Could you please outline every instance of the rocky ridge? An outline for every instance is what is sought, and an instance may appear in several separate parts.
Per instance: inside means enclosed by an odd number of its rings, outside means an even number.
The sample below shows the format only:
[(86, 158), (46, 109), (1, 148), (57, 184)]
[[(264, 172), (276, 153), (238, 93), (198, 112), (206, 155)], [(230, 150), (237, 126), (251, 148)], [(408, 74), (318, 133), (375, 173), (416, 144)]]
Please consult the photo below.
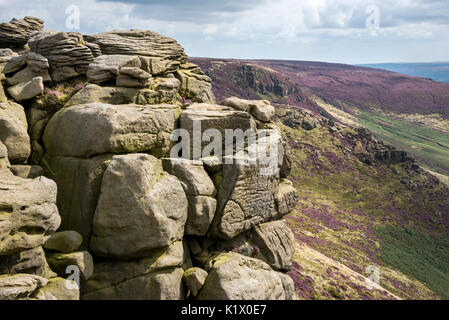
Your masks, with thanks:
[[(188, 62), (183, 49), (176, 41), (149, 31), (117, 31), (93, 35), (48, 31), (21, 23), (0, 26), (0, 45), (10, 49), (0, 50), (0, 217), (3, 222), (0, 227), (0, 299), (241, 299), (295, 299), (293, 280), (284, 273), (291, 269), (294, 250), (293, 234), (282, 218), (295, 208), (298, 198), (295, 188), (287, 179), (291, 164), (286, 143), (274, 121), (274, 109), (268, 102), (231, 99), (218, 106), (211, 89), (211, 81), (198, 66)], [(227, 130), (252, 130), (258, 134), (256, 139), (230, 155), (216, 154), (210, 157), (195, 156), (198, 148), (193, 141), (199, 122), (202, 134), (215, 130), (224, 136)], [(237, 160), (252, 153), (257, 144), (265, 153), (277, 150), (274, 168), (259, 160), (249, 164)], [(190, 138), (181, 158), (172, 156), (176, 129), (182, 129)], [(15, 30), (18, 41), (11, 43), (11, 30)], [(29, 23), (38, 19), (24, 18)]]

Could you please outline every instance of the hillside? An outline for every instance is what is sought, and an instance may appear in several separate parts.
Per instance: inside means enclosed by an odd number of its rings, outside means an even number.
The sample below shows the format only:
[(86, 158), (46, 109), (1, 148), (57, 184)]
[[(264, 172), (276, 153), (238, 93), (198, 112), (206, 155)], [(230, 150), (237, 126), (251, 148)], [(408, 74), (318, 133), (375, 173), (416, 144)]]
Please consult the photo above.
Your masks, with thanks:
[(449, 105), (449, 84), (441, 83), (426, 79), (403, 75), (383, 70), (339, 64), (315, 62), (263, 60), (227, 60), (194, 58), (190, 60), (198, 64), (214, 80), (213, 89), (219, 101), (229, 95), (234, 95), (244, 98), (260, 98), (267, 99), (278, 105), (293, 105), (305, 108), (352, 126), (360, 125), (369, 129), (381, 138), (396, 147), (409, 152), (415, 156), (423, 166), (441, 174), (449, 175)]
[[(385, 148), (378, 144), (363, 130), (357, 131), (339, 126), (331, 127), (325, 119), (308, 115), (299, 109), (282, 107), (277, 110), (278, 122), (289, 142), (293, 167), (291, 179), (301, 195), (296, 211), (286, 217), (301, 248), (296, 252), (294, 267), (290, 274), (294, 279), (299, 296), (305, 299), (370, 299), (389, 298), (388, 294), (365, 289), (361, 275), (369, 275), (365, 269), (372, 265), (380, 267), (380, 286), (403, 299), (422, 299), (449, 298), (449, 253), (447, 249), (449, 242), (449, 190), (445, 185), (409, 161), (399, 162), (384, 160), (367, 161), (363, 154), (375, 153)], [(314, 118), (314, 126), (304, 126), (304, 118), (308, 124)], [(356, 272), (356, 279), (350, 272)]]

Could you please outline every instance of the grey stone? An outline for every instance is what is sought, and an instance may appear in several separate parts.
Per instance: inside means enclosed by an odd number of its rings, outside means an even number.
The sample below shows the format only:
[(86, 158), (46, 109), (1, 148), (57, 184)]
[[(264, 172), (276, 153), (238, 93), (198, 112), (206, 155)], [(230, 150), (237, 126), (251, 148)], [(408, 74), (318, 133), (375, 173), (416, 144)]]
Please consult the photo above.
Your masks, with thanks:
[(193, 296), (197, 296), (199, 291), (200, 291), (204, 284), (208, 275), (208, 273), (204, 270), (200, 268), (190, 268), (184, 272), (183, 279)]
[(27, 82), (21, 83), (8, 88), (8, 92), (15, 100), (19, 102), (29, 100), (41, 94), (42, 94), (44, 88), (43, 81), (43, 77), (36, 77), (31, 80)]
[(128, 155), (114, 156), (112, 160), (104, 174), (101, 186), (101, 192), (94, 218), (93, 229), (90, 246), (95, 255), (100, 256), (122, 259), (143, 257), (150, 250), (166, 246), (182, 237), (187, 218), (188, 202), (180, 182), (175, 177), (163, 172), (161, 161), (152, 156), (144, 154), (130, 154)]
[(128, 153), (150, 151), (158, 156), (168, 152), (171, 143), (170, 136), (175, 127), (178, 111), (176, 106), (170, 105), (154, 105), (150, 106), (130, 105), (112, 105), (96, 103), (82, 105), (78, 105), (62, 109), (53, 116), (46, 128), (43, 139), (47, 152), (53, 156), (65, 156), (90, 157), (94, 155), (109, 153)]
[(247, 257), (236, 253), (231, 252), (218, 255), (209, 262), (210, 268), (208, 276), (204, 285), (197, 298), (200, 300), (285, 300), (286, 298), (283, 281), (277, 272), (273, 271), (267, 264), (259, 260)]
[(78, 232), (74, 231), (63, 231), (55, 233), (51, 238), (49, 238), (44, 245), (44, 249), (56, 251), (64, 253), (69, 253), (74, 252), (79, 249), (83, 242), (83, 237)]

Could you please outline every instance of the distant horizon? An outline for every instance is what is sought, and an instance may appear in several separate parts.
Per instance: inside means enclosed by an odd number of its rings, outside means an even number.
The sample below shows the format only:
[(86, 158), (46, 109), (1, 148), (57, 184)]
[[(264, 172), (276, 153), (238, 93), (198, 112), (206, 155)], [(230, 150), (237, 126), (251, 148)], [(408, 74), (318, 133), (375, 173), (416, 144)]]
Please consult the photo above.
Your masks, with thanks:
[(231, 60), (264, 60), (271, 61), (269, 60), (276, 61), (289, 61), (310, 62), (325, 63), (338, 64), (342, 64), (356, 66), (372, 65), (395, 64), (432, 64), (445, 63), (449, 64), (449, 60), (445, 61), (414, 61), (406, 62), (408, 61), (390, 62), (377, 62), (371, 63), (373, 62), (363, 63), (349, 63), (333, 61), (310, 60), (298, 59), (280, 59), (272, 58), (274, 59), (266, 58), (234, 58), (218, 57), (196, 56), (189, 56), (189, 58), (208, 59)]

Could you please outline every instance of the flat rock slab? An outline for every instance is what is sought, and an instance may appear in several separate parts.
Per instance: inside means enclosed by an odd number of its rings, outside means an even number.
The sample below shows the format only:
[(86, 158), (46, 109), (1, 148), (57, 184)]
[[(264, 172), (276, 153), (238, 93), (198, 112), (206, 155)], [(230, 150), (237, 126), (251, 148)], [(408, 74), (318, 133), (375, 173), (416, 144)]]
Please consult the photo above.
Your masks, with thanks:
[(147, 151), (161, 152), (170, 147), (170, 136), (175, 127), (178, 111), (177, 107), (173, 105), (153, 105), (149, 106), (133, 105), (112, 105), (96, 103), (82, 105), (78, 105), (63, 109), (54, 115), (47, 125), (43, 139), (48, 155), (58, 156), (90, 157), (94, 155), (109, 153), (133, 153)]

